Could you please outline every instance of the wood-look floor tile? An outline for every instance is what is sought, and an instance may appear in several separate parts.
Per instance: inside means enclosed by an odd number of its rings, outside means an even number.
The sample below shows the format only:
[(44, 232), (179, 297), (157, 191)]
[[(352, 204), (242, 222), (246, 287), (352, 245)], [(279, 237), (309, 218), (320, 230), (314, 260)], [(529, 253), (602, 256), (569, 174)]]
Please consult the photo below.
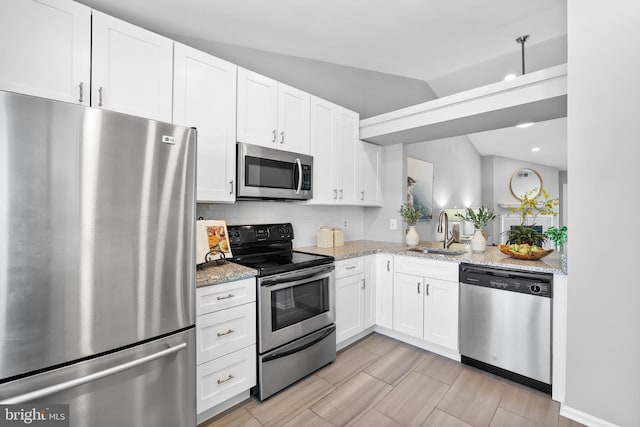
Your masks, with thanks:
[(389, 385), (373, 377), (361, 372), (344, 383), (333, 392), (311, 406), (311, 410), (335, 426), (342, 426), (353, 420), (361, 414), (367, 411), (393, 388)]
[(430, 354), (423, 361), (415, 370), (419, 372), (430, 376), (444, 383), (452, 385), (457, 379), (460, 374), (464, 369), (464, 366), (460, 363), (441, 356)]
[(472, 426), (459, 419), (452, 416), (443, 411), (436, 408), (432, 411), (430, 415), (427, 419), (422, 425), (424, 427), (472, 427)]
[(373, 333), (365, 338), (357, 344), (357, 346), (375, 354), (382, 356), (390, 352), (393, 348), (397, 346), (399, 342), (395, 340), (377, 333)]
[(300, 413), (295, 417), (284, 425), (283, 427), (332, 427), (332, 425), (309, 409), (305, 409), (304, 411)]
[(558, 416), (558, 427), (584, 427), (583, 424), (577, 422), (562, 416)]
[(425, 354), (404, 346), (398, 345), (389, 352), (375, 361), (364, 370), (364, 372), (385, 382), (391, 385), (395, 385), (412, 370), (419, 365), (426, 356)]
[(379, 358), (379, 356), (364, 349), (355, 346), (338, 354), (335, 361), (316, 372), (316, 375), (335, 385), (340, 384), (360, 372), (374, 361)]
[(393, 420), (387, 417), (374, 409), (371, 409), (362, 415), (353, 422), (347, 424), (351, 427), (403, 427)]
[(374, 408), (381, 413), (403, 425), (419, 425), (423, 423), (449, 389), (448, 385), (423, 374), (413, 371), (408, 374), (398, 385), (378, 402)]
[(474, 426), (481, 427), (489, 425), (502, 396), (504, 385), (499, 381), (475, 372), (465, 369), (454, 383), (438, 405), (439, 408), (452, 415)]
[(263, 426), (243, 407), (240, 407), (221, 417), (217, 417), (210, 421), (199, 425), (198, 427), (259, 427)]
[(537, 426), (554, 427), (558, 425), (559, 404), (550, 399), (548, 396), (533, 390), (530, 390), (518, 385), (505, 384), (502, 398), (500, 402), (499, 406), (511, 412), (522, 416), (530, 420)]
[(534, 427), (534, 423), (529, 419), (504, 409), (499, 407), (496, 411), (491, 422), (490, 427)]
[(264, 426), (271, 426), (282, 425), (287, 422), (334, 390), (334, 386), (330, 383), (319, 377), (312, 375), (274, 396), (264, 402), (252, 401), (244, 407)]

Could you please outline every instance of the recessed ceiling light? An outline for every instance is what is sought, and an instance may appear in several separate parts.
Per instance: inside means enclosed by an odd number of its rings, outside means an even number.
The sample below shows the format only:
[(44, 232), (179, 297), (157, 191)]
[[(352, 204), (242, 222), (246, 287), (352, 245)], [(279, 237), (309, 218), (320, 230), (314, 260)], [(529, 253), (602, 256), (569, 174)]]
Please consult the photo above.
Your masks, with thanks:
[(514, 74), (507, 74), (509, 75), (505, 75), (504, 80), (507, 81), (512, 80), (516, 78), (516, 75)]
[(533, 125), (533, 122), (528, 122), (524, 123), (521, 123), (516, 125), (516, 127), (521, 128), (527, 128)]
[(531, 148), (532, 153), (533, 152), (537, 152), (540, 151), (540, 147), (535, 147)]

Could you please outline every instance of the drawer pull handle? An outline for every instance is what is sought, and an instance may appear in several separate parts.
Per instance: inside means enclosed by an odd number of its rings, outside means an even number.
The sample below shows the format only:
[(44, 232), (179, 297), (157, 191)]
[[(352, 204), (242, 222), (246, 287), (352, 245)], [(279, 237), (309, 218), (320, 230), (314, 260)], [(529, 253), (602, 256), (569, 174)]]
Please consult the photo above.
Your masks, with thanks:
[(231, 298), (235, 297), (235, 295), (230, 293), (226, 296), (219, 296), (218, 295), (217, 300), (222, 300)]
[(218, 385), (225, 383), (235, 378), (233, 375), (229, 374), (227, 378), (225, 379), (218, 379), (217, 382)]
[(421, 284), (419, 281), (417, 284), (417, 292), (418, 294), (422, 293), (420, 291)]
[(356, 266), (350, 266), (346, 267), (347, 270), (351, 270), (356, 268)]
[(426, 287), (426, 295), (429, 296), (429, 285), (427, 282)]
[(390, 269), (390, 260), (387, 260), (387, 270), (389, 273)]
[(228, 331), (224, 332), (218, 332), (217, 335), (219, 337), (225, 336), (235, 332), (234, 330), (230, 329)]
[(366, 289), (366, 283), (365, 279), (361, 279), (361, 284), (362, 282), (361, 289), (365, 290), (363, 289)]

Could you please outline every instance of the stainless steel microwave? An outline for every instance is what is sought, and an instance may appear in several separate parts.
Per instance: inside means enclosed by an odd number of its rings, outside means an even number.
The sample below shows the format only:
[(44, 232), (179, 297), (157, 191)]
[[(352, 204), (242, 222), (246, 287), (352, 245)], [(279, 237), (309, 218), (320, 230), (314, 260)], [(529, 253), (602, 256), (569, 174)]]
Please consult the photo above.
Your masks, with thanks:
[(312, 156), (243, 143), (237, 143), (237, 188), (236, 198), (240, 200), (263, 199), (306, 200), (312, 198), (312, 178), (313, 160)]

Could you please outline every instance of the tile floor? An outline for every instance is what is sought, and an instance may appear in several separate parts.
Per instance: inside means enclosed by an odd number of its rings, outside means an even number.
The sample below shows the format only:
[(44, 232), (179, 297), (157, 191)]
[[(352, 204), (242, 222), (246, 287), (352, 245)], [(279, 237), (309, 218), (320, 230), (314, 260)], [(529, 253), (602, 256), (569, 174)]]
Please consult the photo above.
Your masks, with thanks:
[(547, 395), (384, 336), (374, 333), (340, 352), (336, 361), (262, 403), (255, 400), (249, 400), (202, 424), (198, 427), (239, 427), (282, 426), (291, 427), (310, 426), (319, 427), (342, 426), (382, 427), (413, 426), (472, 427), (524, 426), (574, 427), (581, 425), (558, 415), (560, 406)]

